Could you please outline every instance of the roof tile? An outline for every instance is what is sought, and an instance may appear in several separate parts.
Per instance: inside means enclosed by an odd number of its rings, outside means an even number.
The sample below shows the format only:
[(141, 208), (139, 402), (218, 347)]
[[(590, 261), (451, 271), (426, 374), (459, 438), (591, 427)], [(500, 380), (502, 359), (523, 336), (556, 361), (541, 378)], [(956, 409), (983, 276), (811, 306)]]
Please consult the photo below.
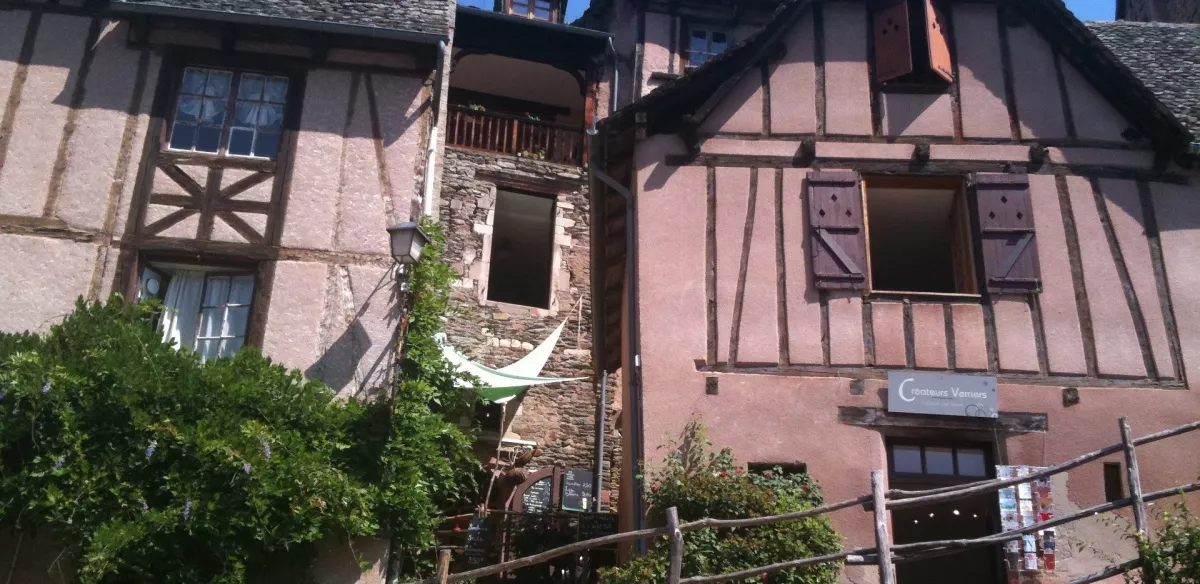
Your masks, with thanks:
[(194, 9), (361, 26), (435, 34), (447, 34), (454, 16), (455, 4), (454, 0), (125, 0), (132, 4), (145, 4), (187, 9)]
[(1200, 136), (1200, 25), (1118, 21), (1114, 22), (1090, 22), (1086, 24), (1139, 79), (1187, 128), (1195, 136)]

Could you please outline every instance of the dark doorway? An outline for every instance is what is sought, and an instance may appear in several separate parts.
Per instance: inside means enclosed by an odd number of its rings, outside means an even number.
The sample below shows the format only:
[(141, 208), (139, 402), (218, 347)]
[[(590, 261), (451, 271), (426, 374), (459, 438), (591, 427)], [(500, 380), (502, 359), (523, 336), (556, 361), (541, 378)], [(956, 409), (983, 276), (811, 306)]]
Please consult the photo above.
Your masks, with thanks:
[[(893, 488), (912, 490), (929, 489), (968, 483), (994, 477), (994, 468), (988, 444), (955, 445), (895, 441), (888, 444), (889, 482)], [(999, 522), (996, 513), (995, 493), (943, 503), (892, 511), (893, 540), (896, 545), (926, 541), (977, 538), (997, 532)], [(896, 564), (897, 584), (990, 584), (1002, 582), (999, 560), (1000, 547), (994, 546), (967, 550), (926, 560)]]

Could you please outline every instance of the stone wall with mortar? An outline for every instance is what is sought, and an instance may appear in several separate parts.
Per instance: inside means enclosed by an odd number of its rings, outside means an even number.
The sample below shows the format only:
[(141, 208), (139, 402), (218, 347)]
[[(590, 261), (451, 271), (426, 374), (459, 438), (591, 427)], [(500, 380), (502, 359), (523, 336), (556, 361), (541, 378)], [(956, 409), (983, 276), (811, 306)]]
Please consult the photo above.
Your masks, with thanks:
[[(456, 310), (445, 327), (450, 343), (479, 363), (498, 368), (515, 362), (544, 340), (565, 319), (563, 335), (541, 375), (545, 377), (584, 378), (578, 381), (533, 387), (509, 404), (505, 416), (508, 422), (504, 438), (535, 441), (544, 452), (528, 465), (532, 467), (557, 466), (592, 469), (596, 408), (600, 384), (592, 369), (589, 202), (586, 169), (472, 150), (446, 148), (440, 211), (449, 238), (445, 258), (460, 276), (453, 292)], [(487, 301), (487, 283), (497, 188), (527, 191), (536, 184), (536, 190), (557, 189), (551, 300), (549, 310)], [(604, 487), (616, 496), (621, 441), (615, 423), (619, 410), (617, 389), (609, 386)]]

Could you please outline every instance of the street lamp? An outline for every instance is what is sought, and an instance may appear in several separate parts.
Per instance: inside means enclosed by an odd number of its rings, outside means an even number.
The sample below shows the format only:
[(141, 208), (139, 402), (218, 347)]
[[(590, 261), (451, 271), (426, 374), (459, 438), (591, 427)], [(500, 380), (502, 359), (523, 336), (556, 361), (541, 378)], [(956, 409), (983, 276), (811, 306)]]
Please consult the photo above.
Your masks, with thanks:
[(388, 227), (390, 241), (391, 255), (400, 266), (407, 266), (415, 264), (419, 261), (425, 247), (429, 242), (428, 236), (422, 232), (416, 222), (405, 222)]

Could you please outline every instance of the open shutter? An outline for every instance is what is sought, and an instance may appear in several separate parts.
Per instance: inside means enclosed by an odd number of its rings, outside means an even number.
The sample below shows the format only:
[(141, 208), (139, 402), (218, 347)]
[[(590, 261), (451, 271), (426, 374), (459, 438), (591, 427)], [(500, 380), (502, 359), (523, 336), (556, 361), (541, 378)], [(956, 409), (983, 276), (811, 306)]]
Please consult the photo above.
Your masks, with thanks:
[(812, 268), (816, 287), (822, 289), (861, 289), (865, 286), (867, 261), (863, 212), (861, 197), (860, 177), (856, 172), (844, 170), (813, 171), (809, 178), (809, 219), (811, 236)]
[(976, 174), (975, 189), (980, 232), (980, 245), (988, 292), (995, 293), (1026, 293), (1039, 291), (1040, 275), (1028, 175)]
[(911, 73), (913, 69), (909, 15), (906, 1), (902, 2), (875, 12), (873, 22), (875, 61), (875, 70), (878, 81), (883, 82)]
[(953, 82), (953, 72), (947, 35), (944, 26), (947, 21), (944, 15), (934, 5), (932, 0), (924, 0), (926, 16), (926, 23), (930, 64), (933, 70), (947, 81)]

